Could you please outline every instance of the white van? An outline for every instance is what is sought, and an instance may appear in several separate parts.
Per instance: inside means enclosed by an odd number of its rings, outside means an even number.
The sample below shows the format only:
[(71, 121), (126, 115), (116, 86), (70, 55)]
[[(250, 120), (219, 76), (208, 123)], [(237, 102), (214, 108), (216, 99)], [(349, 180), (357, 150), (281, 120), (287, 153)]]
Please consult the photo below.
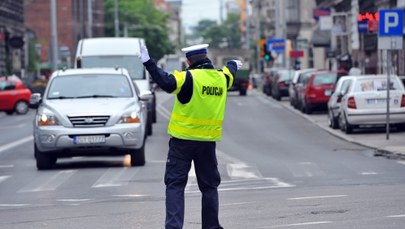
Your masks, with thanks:
[(141, 93), (152, 93), (154, 98), (147, 102), (148, 110), (148, 118), (147, 131), (148, 135), (152, 135), (152, 123), (156, 122), (156, 103), (155, 94), (150, 81), (150, 74), (147, 72), (139, 58), (141, 45), (145, 44), (144, 38), (113, 37), (101, 37), (99, 38), (89, 38), (80, 40), (77, 47), (75, 62), (74, 64), (75, 68), (109, 67), (122, 67), (127, 69), (132, 79), (138, 87)]

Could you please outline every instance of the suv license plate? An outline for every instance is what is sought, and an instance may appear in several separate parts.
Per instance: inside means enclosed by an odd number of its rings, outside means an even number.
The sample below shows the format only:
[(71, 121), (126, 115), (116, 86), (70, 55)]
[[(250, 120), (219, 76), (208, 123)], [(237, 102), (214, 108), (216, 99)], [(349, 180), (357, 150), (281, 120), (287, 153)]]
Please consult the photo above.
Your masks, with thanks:
[(90, 136), (75, 136), (73, 139), (74, 144), (91, 144), (104, 143), (106, 142), (105, 137), (104, 135), (92, 135)]

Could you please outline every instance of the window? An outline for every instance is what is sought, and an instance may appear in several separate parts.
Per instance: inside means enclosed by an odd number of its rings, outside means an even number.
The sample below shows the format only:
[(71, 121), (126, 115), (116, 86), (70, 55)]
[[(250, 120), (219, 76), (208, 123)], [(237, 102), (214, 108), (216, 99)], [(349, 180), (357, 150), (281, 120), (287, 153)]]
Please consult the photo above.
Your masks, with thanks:
[[(355, 91), (367, 92), (368, 91), (382, 91), (387, 90), (387, 80), (382, 78), (377, 78), (379, 79), (366, 79), (358, 80), (355, 86)], [(398, 90), (400, 89), (399, 82), (396, 80), (395, 79), (391, 79), (390, 84), (390, 90)]]
[(329, 85), (334, 84), (336, 83), (337, 75), (334, 73), (330, 74), (326, 74), (316, 75), (313, 82), (314, 86), (325, 85)]
[(17, 89), (16, 88), (16, 84), (13, 82), (6, 81), (2, 81), (1, 83), (0, 81), (0, 91), (11, 90)]

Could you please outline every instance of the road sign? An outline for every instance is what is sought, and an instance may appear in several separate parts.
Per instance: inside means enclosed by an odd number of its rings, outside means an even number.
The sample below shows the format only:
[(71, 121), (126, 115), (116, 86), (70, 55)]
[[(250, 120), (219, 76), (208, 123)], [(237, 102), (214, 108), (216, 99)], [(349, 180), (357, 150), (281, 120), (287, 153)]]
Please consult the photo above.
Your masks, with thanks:
[(304, 51), (300, 50), (291, 50), (290, 53), (290, 58), (299, 58), (304, 56)]
[(379, 36), (402, 36), (403, 34), (403, 10), (401, 9), (391, 9), (389, 10), (379, 10)]
[(283, 53), (285, 50), (285, 39), (268, 39), (267, 42), (267, 46), (269, 50), (269, 51), (273, 51), (279, 53)]
[(388, 10), (379, 10), (379, 23), (378, 36), (379, 34), (378, 43), (378, 49), (389, 50), (401, 50), (403, 46), (403, 37), (402, 39), (403, 33), (403, 19), (404, 17), (402, 9), (392, 9)]
[[(381, 9), (383, 10), (379, 10), (379, 28), (378, 49), (384, 49), (385, 51), (384, 53), (387, 65), (386, 64), (387, 72), (387, 85), (391, 85), (390, 80), (390, 72), (393, 66), (390, 66), (391, 60), (391, 54), (389, 50), (396, 49), (402, 49), (403, 37), (403, 18), (404, 18), (402, 9), (393, 9), (387, 10)], [(386, 139), (389, 139), (390, 113), (390, 91), (388, 86), (387, 88), (387, 98), (386, 127)]]

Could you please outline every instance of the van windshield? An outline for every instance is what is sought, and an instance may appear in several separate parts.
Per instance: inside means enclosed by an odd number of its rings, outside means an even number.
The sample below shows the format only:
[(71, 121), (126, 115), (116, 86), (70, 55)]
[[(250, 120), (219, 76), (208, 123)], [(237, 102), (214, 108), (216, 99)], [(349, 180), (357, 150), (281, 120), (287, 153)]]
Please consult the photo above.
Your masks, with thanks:
[(83, 56), (81, 59), (81, 65), (83, 68), (102, 67), (122, 67), (127, 69), (133, 81), (134, 80), (145, 79), (144, 71), (144, 67), (142, 63), (137, 56)]

